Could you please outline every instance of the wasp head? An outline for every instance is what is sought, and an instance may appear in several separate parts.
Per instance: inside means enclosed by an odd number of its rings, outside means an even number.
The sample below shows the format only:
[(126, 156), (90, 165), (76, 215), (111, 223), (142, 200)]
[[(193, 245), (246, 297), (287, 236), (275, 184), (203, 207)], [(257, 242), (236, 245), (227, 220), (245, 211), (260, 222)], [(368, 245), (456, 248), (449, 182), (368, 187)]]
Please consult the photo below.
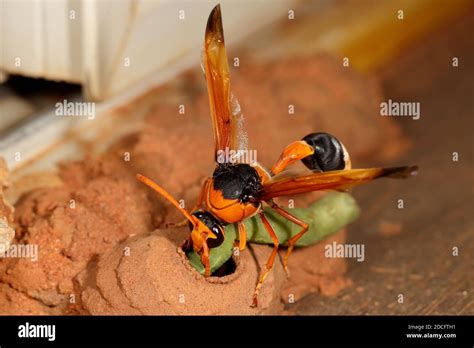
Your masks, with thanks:
[(191, 238), (193, 245), (194, 251), (199, 251), (202, 247), (205, 240), (209, 248), (214, 248), (219, 246), (223, 243), (225, 234), (224, 233), (224, 229), (221, 222), (216, 219), (212, 214), (206, 211), (201, 210), (197, 210), (191, 215), (196, 218), (194, 223), (189, 222), (189, 226), (191, 233)]

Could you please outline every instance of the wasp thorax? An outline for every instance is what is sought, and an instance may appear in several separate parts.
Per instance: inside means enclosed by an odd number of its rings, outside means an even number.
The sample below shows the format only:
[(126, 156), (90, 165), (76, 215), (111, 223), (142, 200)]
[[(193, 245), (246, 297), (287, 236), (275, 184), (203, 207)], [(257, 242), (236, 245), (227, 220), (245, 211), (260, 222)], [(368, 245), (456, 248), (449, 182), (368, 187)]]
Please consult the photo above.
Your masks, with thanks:
[(303, 164), (311, 170), (319, 170), (324, 172), (334, 170), (340, 170), (345, 168), (344, 148), (338, 139), (327, 133), (319, 132), (317, 133), (312, 133), (304, 137), (302, 140), (308, 143), (314, 150), (314, 154), (311, 155), (302, 159)]
[[(219, 246), (223, 243), (224, 239), (224, 230), (221, 223), (211, 214), (209, 212), (198, 210), (191, 214), (196, 217), (208, 227), (209, 229), (217, 238), (207, 238), (207, 244), (209, 248), (214, 248)], [(192, 232), (194, 226), (189, 222), (189, 227)]]

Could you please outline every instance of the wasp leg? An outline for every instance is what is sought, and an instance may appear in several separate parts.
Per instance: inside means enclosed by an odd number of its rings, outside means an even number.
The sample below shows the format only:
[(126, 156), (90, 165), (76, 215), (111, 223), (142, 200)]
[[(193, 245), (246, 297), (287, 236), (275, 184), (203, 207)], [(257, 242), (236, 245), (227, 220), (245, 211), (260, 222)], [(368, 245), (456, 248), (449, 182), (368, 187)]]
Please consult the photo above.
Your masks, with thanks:
[(246, 232), (246, 227), (244, 223), (243, 222), (239, 222), (238, 224), (239, 238), (239, 250), (241, 251), (245, 249), (246, 247), (246, 241), (247, 237)]
[(262, 211), (260, 211), (259, 214), (265, 227), (273, 242), (274, 246), (271, 254), (266, 263), (265, 268), (261, 273), (257, 284), (254, 292), (253, 299), (252, 307), (258, 307), (258, 294), (263, 283), (269, 272), (273, 268), (274, 261), (278, 251), (279, 243), (277, 236), (269, 222)]
[(275, 175), (283, 171), (286, 167), (295, 162), (308, 156), (313, 155), (314, 151), (313, 147), (306, 142), (301, 140), (300, 141), (296, 141), (288, 145), (282, 152), (279, 159), (271, 169), (272, 174)]
[[(207, 178), (204, 182), (196, 203), (192, 210), (190, 210), (190, 213), (192, 213), (196, 210), (201, 207), (204, 199), (204, 196), (207, 191), (208, 182), (210, 181), (210, 178)], [(178, 227), (182, 227), (187, 225), (189, 221), (185, 219), (181, 221), (176, 223), (171, 223), (167, 224), (167, 227), (172, 227), (170, 228)]]
[(267, 202), (277, 213), (286, 218), (292, 222), (302, 227), (302, 230), (295, 235), (289, 238), (287, 245), (288, 248), (283, 260), (283, 265), (285, 270), (288, 276), (288, 259), (297, 241), (308, 231), (309, 225), (303, 221), (288, 212), (279, 206), (272, 200), (268, 200)]
[(205, 268), (205, 271), (204, 275), (205, 277), (209, 277), (211, 273), (210, 272), (210, 264), (209, 249), (206, 241), (204, 241), (203, 246), (201, 258), (201, 261)]

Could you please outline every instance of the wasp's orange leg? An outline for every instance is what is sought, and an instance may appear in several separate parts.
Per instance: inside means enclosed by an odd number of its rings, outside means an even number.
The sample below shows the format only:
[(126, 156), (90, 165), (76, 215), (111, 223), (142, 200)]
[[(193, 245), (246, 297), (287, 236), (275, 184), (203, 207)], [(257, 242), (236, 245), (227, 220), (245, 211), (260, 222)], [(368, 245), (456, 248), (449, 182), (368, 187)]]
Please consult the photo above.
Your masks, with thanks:
[(201, 259), (201, 261), (205, 268), (205, 272), (204, 275), (205, 277), (209, 277), (211, 273), (210, 272), (210, 264), (209, 249), (206, 241), (204, 241), (203, 244)]
[(238, 224), (239, 238), (239, 250), (241, 251), (245, 249), (246, 247), (246, 241), (247, 237), (246, 232), (246, 227), (244, 223), (243, 222), (239, 222)]
[[(207, 191), (207, 187), (209, 182), (211, 179), (209, 178), (204, 181), (204, 182), (199, 195), (197, 201), (195, 205), (190, 212), (191, 213), (200, 208), (201, 207), (204, 200), (204, 197)], [(182, 227), (187, 225), (188, 221), (189, 220), (185, 219), (177, 223), (170, 223), (166, 226), (168, 227)]]
[(294, 248), (294, 246), (299, 239), (308, 231), (309, 225), (303, 221), (288, 212), (279, 206), (272, 200), (268, 200), (267, 203), (278, 213), (292, 222), (302, 227), (302, 230), (288, 240), (287, 245), (288, 248), (283, 260), (283, 264), (284, 268), (288, 276), (288, 260), (289, 256)]
[(296, 141), (290, 144), (284, 149), (279, 158), (279, 159), (271, 169), (272, 174), (275, 175), (281, 172), (288, 166), (295, 162), (315, 153), (313, 147), (306, 142), (301, 140), (302, 141)]
[(279, 241), (277, 236), (269, 222), (262, 211), (260, 211), (259, 214), (265, 227), (273, 242), (274, 247), (270, 256), (266, 263), (265, 268), (261, 273), (257, 284), (254, 292), (252, 306), (255, 307), (258, 305), (258, 294), (262, 285), (270, 270), (272, 269), (276, 255), (277, 255), (279, 245)]

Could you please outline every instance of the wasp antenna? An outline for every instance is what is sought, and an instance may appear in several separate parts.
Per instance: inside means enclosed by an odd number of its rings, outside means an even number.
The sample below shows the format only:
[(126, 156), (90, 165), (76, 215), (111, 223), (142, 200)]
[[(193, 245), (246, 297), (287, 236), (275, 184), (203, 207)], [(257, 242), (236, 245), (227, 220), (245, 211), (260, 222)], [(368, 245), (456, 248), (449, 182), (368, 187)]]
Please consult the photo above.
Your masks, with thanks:
[(136, 178), (143, 183), (151, 188), (162, 196), (176, 207), (193, 225), (196, 225), (196, 220), (193, 216), (180, 206), (178, 202), (165, 190), (160, 186), (152, 180), (147, 177), (140, 174), (136, 174)]
[(224, 33), (223, 29), (221, 12), (220, 7), (220, 3), (214, 7), (209, 16), (206, 28), (206, 41), (215, 40), (219, 41), (224, 43)]
[(406, 178), (410, 177), (415, 176), (418, 174), (418, 166), (413, 166), (396, 167), (388, 168), (383, 168), (382, 172), (380, 176), (392, 178)]

